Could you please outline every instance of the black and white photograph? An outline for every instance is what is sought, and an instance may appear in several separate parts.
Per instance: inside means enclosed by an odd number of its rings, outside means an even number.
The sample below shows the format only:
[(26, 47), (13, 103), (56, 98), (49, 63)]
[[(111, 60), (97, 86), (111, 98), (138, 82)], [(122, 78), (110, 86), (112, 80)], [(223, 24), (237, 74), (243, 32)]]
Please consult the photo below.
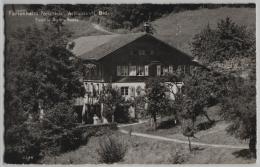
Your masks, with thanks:
[(3, 43), (4, 84), (3, 141), (3, 164), (59, 164), (63, 165), (92, 164), (239, 164), (256, 164), (257, 154), (256, 69), (256, 3), (250, 3), (191, 3), (140, 3), (118, 4), (114, 3), (46, 4), (24, 4), (7, 3), (3, 5), (4, 38)]

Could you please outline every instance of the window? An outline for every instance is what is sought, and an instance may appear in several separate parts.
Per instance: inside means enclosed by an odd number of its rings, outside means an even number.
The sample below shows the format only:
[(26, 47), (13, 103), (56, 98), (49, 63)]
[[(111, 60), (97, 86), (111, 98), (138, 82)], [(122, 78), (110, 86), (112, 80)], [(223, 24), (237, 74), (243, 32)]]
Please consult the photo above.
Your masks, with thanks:
[(145, 50), (139, 50), (138, 53), (140, 55), (145, 55)]
[(185, 75), (185, 65), (182, 65), (181, 68), (182, 71)]
[(128, 87), (121, 87), (121, 95), (123, 96), (127, 96), (128, 94)]
[(145, 71), (144, 66), (137, 66), (137, 74), (135, 75), (140, 76), (144, 76)]
[(117, 76), (128, 76), (129, 75), (129, 71), (128, 66), (117, 66)]
[(122, 71), (122, 76), (128, 76), (129, 75), (129, 71), (128, 66), (122, 66), (123, 70)]
[(136, 76), (136, 66), (129, 66), (129, 76)]
[(157, 76), (160, 76), (161, 74), (161, 65), (157, 65)]
[(166, 67), (163, 67), (163, 75), (166, 75), (169, 71), (169, 70), (168, 66), (164, 66)]
[(181, 73), (182, 72), (182, 68), (180, 64), (177, 68), (177, 73)]

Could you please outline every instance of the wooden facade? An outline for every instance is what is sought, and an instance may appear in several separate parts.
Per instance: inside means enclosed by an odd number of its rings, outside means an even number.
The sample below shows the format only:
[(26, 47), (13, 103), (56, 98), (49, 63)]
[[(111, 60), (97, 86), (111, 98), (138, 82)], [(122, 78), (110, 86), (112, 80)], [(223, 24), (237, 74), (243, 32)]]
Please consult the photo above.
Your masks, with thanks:
[[(158, 75), (158, 70), (160, 70), (160, 75), (164, 75), (166, 68), (168, 72), (176, 72), (179, 70), (189, 69), (194, 63), (190, 57), (184, 53), (176, 49), (161, 41), (149, 34), (146, 34), (109, 54), (97, 60), (84, 60), (88, 63), (94, 63), (97, 67), (91, 71), (91, 73), (84, 79), (89, 80), (97, 80), (102, 81), (106, 83), (111, 82), (122, 82), (124, 78), (128, 78), (127, 82), (139, 82), (144, 81), (147, 77), (156, 76)], [(136, 68), (136, 72), (138, 68), (145, 70), (143, 71), (145, 72), (141, 75), (136, 74), (134, 75), (129, 74), (132, 68)], [(119, 67), (129, 68), (126, 75), (119, 75), (118, 73)]]

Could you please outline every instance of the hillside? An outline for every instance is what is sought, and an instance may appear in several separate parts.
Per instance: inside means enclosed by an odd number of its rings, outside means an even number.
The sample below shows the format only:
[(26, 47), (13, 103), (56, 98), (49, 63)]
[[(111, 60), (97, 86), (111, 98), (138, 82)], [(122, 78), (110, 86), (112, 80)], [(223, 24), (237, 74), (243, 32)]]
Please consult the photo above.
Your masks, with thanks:
[(189, 44), (195, 34), (199, 33), (202, 28), (209, 24), (213, 28), (215, 28), (218, 21), (227, 17), (230, 17), (235, 23), (246, 25), (247, 27), (255, 32), (255, 24), (256, 22), (255, 9), (251, 8), (233, 8), (224, 7), (216, 9), (202, 9), (189, 11), (185, 11), (178, 13), (169, 15), (165, 17), (155, 20), (152, 24), (156, 31), (155, 35), (164, 40), (168, 42), (169, 44), (174, 46), (191, 55)]
[[(19, 28), (26, 28), (26, 27), (35, 25), (41, 28), (43, 24), (44, 23), (36, 21), (36, 18), (41, 18), (43, 17), (35, 16), (8, 16), (10, 17), (6, 17), (6, 27), (5, 29), (6, 35), (9, 35), (14, 32)], [(73, 32), (73, 38), (76, 38), (81, 36), (96, 35), (103, 35), (108, 34), (101, 31), (100, 31), (93, 27), (93, 25), (88, 21), (82, 20), (80, 20), (76, 22), (72, 22), (66, 21), (64, 25), (67, 28), (72, 32)]]
[[(235, 22), (241, 24), (246, 25), (255, 32), (255, 23), (256, 19), (255, 14), (255, 8), (238, 8), (222, 7), (214, 9), (209, 9), (187, 10), (182, 12), (174, 13), (164, 16), (152, 22), (153, 25), (156, 31), (155, 35), (180, 49), (186, 53), (190, 53), (189, 43), (194, 35), (200, 31), (203, 27), (209, 23), (213, 27), (215, 27), (217, 22), (221, 19), (228, 17), (232, 18)], [(42, 24), (41, 22), (37, 22), (35, 18), (43, 18), (40, 16), (9, 16), (7, 13), (5, 18), (6, 26), (6, 33), (8, 34), (14, 31), (19, 27), (25, 27), (30, 26), (34, 24), (41, 26)], [(65, 26), (74, 33), (74, 38), (81, 36), (94, 35), (100, 35), (105, 33), (96, 29), (95, 28), (88, 19), (85, 20), (80, 20), (77, 22), (65, 22)]]
[[(40, 21), (38, 20), (45, 19), (41, 16), (11, 16), (6, 13), (5, 18), (5, 33), (7, 36), (11, 34), (17, 30), (19, 28), (27, 28), (27, 27), (35, 25), (41, 28), (45, 22), (44, 21)], [(106, 33), (98, 30), (92, 25), (90, 21), (86, 20), (79, 20), (77, 21), (65, 21), (64, 23), (64, 27), (68, 28), (73, 34), (72, 38), (76, 38), (81, 36), (96, 35), (104, 35), (108, 33)]]

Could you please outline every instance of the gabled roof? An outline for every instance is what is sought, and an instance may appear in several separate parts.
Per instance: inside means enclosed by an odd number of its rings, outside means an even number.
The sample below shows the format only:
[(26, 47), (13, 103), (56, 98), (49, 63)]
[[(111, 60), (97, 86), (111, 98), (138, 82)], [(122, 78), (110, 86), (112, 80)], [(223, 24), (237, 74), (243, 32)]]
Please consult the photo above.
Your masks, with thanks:
[(74, 47), (71, 51), (78, 57), (84, 60), (98, 60), (102, 58), (116, 50), (133, 41), (146, 34), (144, 33), (132, 33), (128, 34), (119, 34), (107, 35), (91, 36), (81, 37), (72, 41), (75, 43)]

